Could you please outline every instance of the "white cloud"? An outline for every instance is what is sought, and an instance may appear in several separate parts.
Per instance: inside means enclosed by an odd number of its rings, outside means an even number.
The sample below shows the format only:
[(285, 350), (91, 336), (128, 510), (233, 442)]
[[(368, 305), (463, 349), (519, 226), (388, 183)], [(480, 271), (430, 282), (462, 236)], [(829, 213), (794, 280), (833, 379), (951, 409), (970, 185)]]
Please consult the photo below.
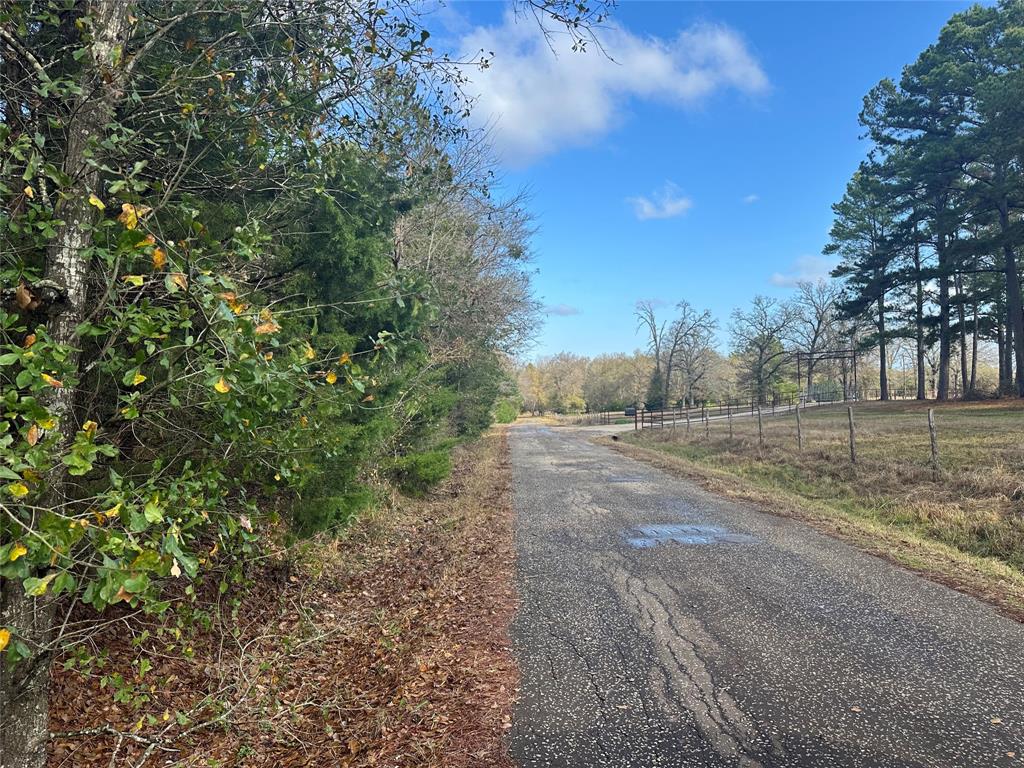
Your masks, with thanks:
[(545, 315), (564, 316), (578, 315), (582, 313), (578, 308), (564, 304), (557, 304), (553, 305), (548, 305), (543, 308)]
[(761, 199), (758, 194), (749, 194), (742, 198), (742, 202), (746, 204), (752, 204), (757, 202)]
[(803, 255), (794, 260), (788, 273), (775, 272), (769, 277), (770, 284), (781, 287), (792, 287), (801, 281), (815, 282), (819, 280), (828, 278), (832, 270), (837, 264), (836, 260), (814, 255)]
[(667, 181), (664, 186), (649, 197), (645, 196), (638, 196), (627, 198), (627, 202), (632, 204), (635, 214), (639, 220), (662, 219), (672, 218), (683, 214), (692, 207), (692, 200), (682, 194), (676, 184)]
[(669, 39), (637, 35), (615, 25), (601, 30), (599, 37), (607, 56), (592, 43), (584, 53), (572, 53), (562, 38), (554, 37), (555, 52), (533, 20), (517, 20), (508, 12), (500, 26), (477, 28), (462, 36), (460, 46), (465, 57), (493, 54), (490, 66), (483, 70), (467, 69), (467, 93), (478, 98), (472, 113), (478, 124), (493, 126), (493, 142), (507, 163), (520, 166), (567, 146), (583, 145), (609, 132), (619, 120), (630, 99), (644, 99), (693, 108), (718, 91), (732, 89), (750, 95), (762, 94), (770, 88), (767, 76), (738, 33), (725, 25), (702, 23), (691, 26)]

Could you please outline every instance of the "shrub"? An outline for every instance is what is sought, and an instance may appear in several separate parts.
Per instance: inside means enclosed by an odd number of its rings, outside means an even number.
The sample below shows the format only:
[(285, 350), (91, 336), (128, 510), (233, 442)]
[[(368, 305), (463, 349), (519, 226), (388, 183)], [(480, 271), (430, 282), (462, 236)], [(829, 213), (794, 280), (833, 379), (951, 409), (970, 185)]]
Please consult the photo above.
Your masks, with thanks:
[(448, 451), (434, 450), (400, 457), (394, 460), (390, 474), (401, 492), (407, 495), (419, 497), (424, 495), (429, 489), (449, 476), (451, 472), (451, 460)]
[(344, 493), (327, 496), (314, 496), (297, 500), (292, 507), (292, 519), (291, 534), (296, 538), (304, 538), (321, 531), (329, 530), (336, 532), (347, 526), (362, 512), (374, 505), (376, 498), (372, 488), (357, 485)]
[(518, 416), (520, 409), (518, 403), (510, 399), (505, 399), (498, 402), (494, 409), (494, 421), (498, 423), (511, 423), (515, 421)]

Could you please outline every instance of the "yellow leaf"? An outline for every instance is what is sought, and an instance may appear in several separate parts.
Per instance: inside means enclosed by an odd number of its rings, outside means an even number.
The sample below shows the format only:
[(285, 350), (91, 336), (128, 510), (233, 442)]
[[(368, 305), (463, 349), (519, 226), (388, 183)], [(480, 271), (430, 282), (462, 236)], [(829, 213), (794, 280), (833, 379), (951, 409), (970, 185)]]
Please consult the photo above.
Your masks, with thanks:
[(351, 358), (348, 352), (343, 353), (339, 359), (339, 365), (345, 365), (351, 362)]
[(100, 513), (105, 519), (110, 519), (119, 516), (122, 504), (118, 503), (113, 507)]
[(6, 648), (9, 643), (11, 635), (10, 631), (5, 628), (0, 628), (0, 651), (2, 651)]
[(242, 313), (247, 308), (247, 304), (241, 301), (234, 292), (226, 292), (219, 295), (226, 302), (233, 313), (237, 315)]
[(336, 383), (337, 379), (337, 374), (333, 371), (329, 371), (326, 377), (326, 382), (332, 385)]
[(51, 416), (43, 418), (38, 421), (39, 426), (43, 429), (48, 430), (55, 428), (56, 424), (56, 419)]
[(38, 443), (40, 436), (40, 430), (37, 424), (32, 424), (27, 432), (26, 439), (30, 446), (34, 446)]
[(146, 376), (138, 372), (133, 378), (132, 382), (132, 386), (137, 386), (147, 380)]
[(307, 343), (305, 348), (304, 355), (306, 359), (311, 361), (315, 359), (316, 355), (312, 347)]
[(215, 383), (214, 388), (218, 392), (223, 394), (229, 392), (231, 388), (229, 384), (228, 384), (223, 377), (220, 377), (218, 381)]
[(27, 549), (21, 542), (17, 542), (11, 549), (9, 555), (9, 560), (12, 562), (27, 554)]
[(146, 206), (137, 206), (130, 203), (122, 203), (122, 212), (117, 218), (127, 229), (132, 230), (136, 229), (140, 220), (153, 209)]
[(50, 386), (55, 388), (59, 388), (63, 387), (63, 383), (61, 381), (50, 375), (42, 372), (41, 377), (44, 382)]
[(89, 204), (101, 211), (105, 211), (105, 205), (99, 197), (94, 194), (90, 194), (88, 200)]
[(186, 275), (184, 273), (176, 272), (169, 275), (171, 282), (180, 289), (183, 290), (187, 289), (188, 284)]
[(25, 337), (25, 339), (23, 343), (23, 347), (27, 349), (34, 345), (37, 339), (36, 334), (30, 334)]
[(268, 362), (272, 360), (274, 356), (273, 352), (266, 352), (263, 357)]
[(98, 425), (95, 421), (89, 420), (82, 424), (82, 430), (86, 435), (88, 437), (93, 437), (97, 431)]
[(144, 284), (145, 280), (142, 275), (126, 275), (121, 278), (125, 282), (136, 287), (140, 287)]
[(370, 402), (374, 401), (375, 398), (373, 394), (370, 394), (363, 398), (361, 402)]
[(30, 199), (33, 199), (35, 194), (34, 189), (30, 186), (26, 186), (23, 191), (26, 196)]
[(255, 333), (258, 335), (272, 334), (280, 330), (280, 327), (276, 321), (272, 320), (258, 324), (255, 328)]
[(156, 241), (154, 236), (151, 234), (147, 234), (141, 242), (136, 245), (137, 248), (143, 248), (155, 245)]
[(28, 487), (24, 483), (16, 482), (8, 485), (6, 489), (10, 494), (16, 498), (22, 498), (28, 495), (29, 491)]
[(165, 252), (160, 247), (155, 247), (152, 253), (152, 262), (154, 270), (162, 270), (166, 266), (167, 260)]

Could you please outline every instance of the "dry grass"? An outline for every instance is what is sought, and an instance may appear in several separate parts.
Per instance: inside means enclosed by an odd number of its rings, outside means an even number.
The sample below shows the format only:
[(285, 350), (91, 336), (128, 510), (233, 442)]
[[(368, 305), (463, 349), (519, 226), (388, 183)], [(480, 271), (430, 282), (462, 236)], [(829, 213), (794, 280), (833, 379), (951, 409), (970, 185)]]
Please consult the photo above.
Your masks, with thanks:
[[(152, 700), (141, 707), (114, 703), (95, 676), (84, 677), (55, 664), (50, 729), (74, 734), (54, 738), (50, 766), (138, 766), (152, 744), (144, 765), (207, 766), (446, 766), (509, 765), (504, 746), (518, 676), (506, 635), (515, 605), (509, 455), (505, 430), (497, 430), (474, 445), (459, 450), (452, 478), (425, 500), (396, 499), (395, 507), (359, 521), (343, 541), (322, 540), (257, 575), (239, 612), (194, 641), (191, 660), (151, 639), (155, 662), (145, 681), (153, 683)], [(138, 652), (116, 625), (101, 642), (110, 652), (107, 670), (128, 670)], [(180, 726), (164, 712), (190, 711), (191, 723)], [(216, 692), (222, 708), (203, 703), (205, 696)]]
[(646, 431), (626, 441), (673, 458), (675, 467), (727, 484), (730, 478), (748, 491), (759, 491), (759, 502), (781, 497), (856, 525), (862, 533), (870, 528), (873, 536), (893, 539), (885, 553), (923, 571), (935, 571), (910, 552), (910, 542), (941, 545), (962, 562), (951, 571), (945, 567), (939, 578), (957, 580), (955, 572), (968, 567), (999, 580), (1017, 580), (1024, 571), (1024, 405), (1018, 401), (935, 405), (941, 470), (936, 476), (931, 466), (926, 403), (863, 404), (854, 406), (857, 435), (857, 465), (850, 463), (847, 413), (845, 406), (808, 409), (803, 414), (804, 450), (798, 452), (794, 414), (764, 417), (765, 446), (759, 447), (757, 419), (734, 419), (734, 439), (730, 440), (726, 421), (711, 421), (710, 440), (695, 423), (688, 438), (683, 428)]

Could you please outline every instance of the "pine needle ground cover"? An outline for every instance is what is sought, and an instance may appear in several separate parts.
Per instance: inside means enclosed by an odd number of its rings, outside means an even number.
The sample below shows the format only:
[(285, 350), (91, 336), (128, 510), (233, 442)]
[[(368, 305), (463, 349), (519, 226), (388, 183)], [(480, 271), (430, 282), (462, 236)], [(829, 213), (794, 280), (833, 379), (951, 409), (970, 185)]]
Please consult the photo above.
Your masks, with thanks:
[[(507, 631), (515, 605), (509, 456), (505, 432), (496, 430), (454, 452), (452, 477), (423, 499), (396, 498), (390, 508), (358, 520), (343, 538), (315, 540), (269, 561), (257, 572), (236, 612), (213, 600), (199, 601), (209, 628), (177, 641), (174, 626), (145, 627), (144, 618), (126, 613), (112, 620), (100, 641), (107, 649), (102, 666), (83, 674), (69, 657), (57, 661), (51, 711), (51, 767), (169, 765), (192, 766), (452, 766), (507, 766), (503, 743), (518, 675), (510, 653)], [(111, 698), (111, 686), (127, 692)], [(146, 669), (137, 665), (145, 650)]]
[[(619, 450), (697, 479), (722, 494), (755, 502), (772, 512), (802, 517), (822, 528), (947, 583), (989, 599), (1016, 616), (1024, 613), (1024, 408), (1020, 401), (992, 401), (941, 405), (912, 402), (854, 404), (857, 463), (850, 462), (848, 413), (845, 406), (807, 408), (802, 415), (804, 450), (798, 450), (795, 414), (764, 416), (764, 444), (759, 443), (757, 419), (734, 419), (732, 440), (727, 422), (711, 420), (709, 438), (696, 422), (688, 434), (684, 428), (648, 430), (613, 444)], [(935, 409), (939, 458), (939, 472), (932, 467), (927, 414), (929, 406)]]

